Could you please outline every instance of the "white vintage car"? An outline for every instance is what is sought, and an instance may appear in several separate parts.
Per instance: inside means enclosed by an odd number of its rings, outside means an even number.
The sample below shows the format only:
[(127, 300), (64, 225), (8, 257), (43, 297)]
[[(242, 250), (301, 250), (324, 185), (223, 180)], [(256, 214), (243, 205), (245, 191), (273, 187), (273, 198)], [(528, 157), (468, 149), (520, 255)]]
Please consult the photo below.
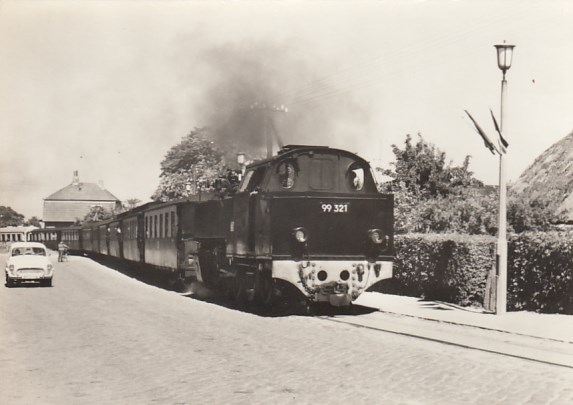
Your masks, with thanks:
[(49, 254), (44, 244), (35, 242), (13, 242), (9, 249), (5, 272), (6, 274), (6, 286), (11, 287), (18, 283), (23, 282), (38, 281), (42, 285), (47, 286), (51, 286), (54, 272), (53, 266), (49, 258)]

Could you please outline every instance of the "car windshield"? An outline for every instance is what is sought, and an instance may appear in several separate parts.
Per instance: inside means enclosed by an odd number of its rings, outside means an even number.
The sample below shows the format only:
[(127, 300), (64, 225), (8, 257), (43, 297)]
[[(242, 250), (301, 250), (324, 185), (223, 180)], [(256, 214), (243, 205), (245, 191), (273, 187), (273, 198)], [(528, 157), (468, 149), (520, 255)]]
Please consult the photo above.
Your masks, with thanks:
[(37, 247), (23, 247), (21, 248), (16, 248), (12, 250), (12, 256), (27, 255), (46, 256), (46, 252), (43, 248)]

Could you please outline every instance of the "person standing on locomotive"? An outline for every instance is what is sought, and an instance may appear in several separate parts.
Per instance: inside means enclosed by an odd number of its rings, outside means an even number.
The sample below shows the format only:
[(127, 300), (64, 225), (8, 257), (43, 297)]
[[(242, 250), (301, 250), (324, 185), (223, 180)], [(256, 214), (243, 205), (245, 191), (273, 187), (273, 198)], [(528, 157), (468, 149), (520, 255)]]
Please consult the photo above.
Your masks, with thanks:
[(63, 261), (64, 256), (69, 248), (63, 241), (60, 241), (58, 245), (58, 254), (59, 252), (58, 258), (58, 262), (63, 262), (64, 260)]

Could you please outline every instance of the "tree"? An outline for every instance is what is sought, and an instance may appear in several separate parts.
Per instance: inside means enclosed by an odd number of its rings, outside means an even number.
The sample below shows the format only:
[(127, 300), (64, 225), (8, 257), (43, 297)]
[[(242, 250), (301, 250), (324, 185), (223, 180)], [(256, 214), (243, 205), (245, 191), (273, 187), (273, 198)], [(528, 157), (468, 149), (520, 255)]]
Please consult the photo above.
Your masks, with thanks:
[(36, 216), (32, 216), (32, 217), (26, 220), (24, 224), (27, 225), (33, 226), (40, 227), (40, 218), (39, 220)]
[(541, 197), (537, 197), (529, 198), (521, 194), (514, 193), (510, 190), (507, 210), (508, 222), (511, 226), (513, 231), (518, 233), (526, 231), (544, 231), (549, 230), (554, 222), (558, 222), (558, 218), (555, 216), (551, 201)]
[[(382, 191), (390, 191), (394, 193), (395, 201), (395, 229), (397, 233), (420, 232), (483, 234), (496, 235), (498, 227), (498, 195), (497, 188), (484, 186), (482, 182), (474, 178), (469, 168), (469, 155), (465, 158), (462, 166), (452, 166), (451, 162), (446, 165), (446, 155), (432, 144), (426, 142), (420, 134), (417, 144), (413, 145), (411, 136), (407, 134), (404, 149), (391, 145), (397, 161), (392, 163), (394, 170), (378, 170), (392, 178), (391, 182), (381, 186)], [(521, 232), (531, 230), (547, 230), (551, 225), (551, 212), (547, 201), (540, 198), (531, 199), (510, 192), (508, 202), (508, 231)]]
[(403, 150), (396, 145), (392, 145), (395, 157), (394, 170), (379, 170), (384, 174), (391, 177), (392, 181), (382, 187), (382, 191), (392, 191), (395, 197), (395, 228), (398, 233), (413, 232), (454, 232), (474, 234), (494, 234), (498, 228), (495, 218), (495, 200), (491, 195), (476, 191), (483, 188), (483, 183), (473, 177), (473, 172), (469, 171), (470, 156), (466, 156), (461, 166), (453, 166), (451, 162), (446, 163), (446, 155), (434, 145), (425, 141), (419, 133), (417, 144), (413, 144), (411, 136), (407, 134)]
[(195, 128), (176, 145), (169, 150), (161, 163), (160, 184), (151, 198), (156, 201), (167, 201), (187, 196), (196, 192), (198, 188), (204, 189), (211, 189), (213, 183), (225, 169), (224, 152), (213, 142), (207, 138), (207, 128)]
[(418, 136), (418, 142), (413, 146), (412, 137), (408, 134), (405, 141), (405, 146), (401, 150), (395, 143), (392, 147), (396, 161), (392, 163), (394, 170), (381, 170), (383, 174), (390, 176), (393, 180), (390, 184), (390, 191), (400, 190), (408, 192), (419, 198), (426, 199), (458, 193), (465, 188), (472, 187), (480, 187), (484, 184), (473, 177), (473, 172), (469, 171), (470, 155), (466, 156), (463, 165), (456, 167), (450, 162), (446, 165), (446, 155), (432, 144), (425, 141), (420, 133)]
[(114, 216), (114, 212), (105, 208), (100, 205), (95, 205), (90, 208), (90, 210), (83, 219), (82, 223), (89, 223), (101, 221), (115, 217)]
[(0, 206), (0, 227), (13, 226), (18, 226), (23, 224), (25, 219), (24, 215), (20, 214), (15, 211), (10, 207), (4, 206)]
[(140, 200), (136, 198), (130, 198), (132, 199), (128, 199), (124, 202), (123, 207), (128, 210), (130, 210), (138, 206), (141, 201), (142, 200)]

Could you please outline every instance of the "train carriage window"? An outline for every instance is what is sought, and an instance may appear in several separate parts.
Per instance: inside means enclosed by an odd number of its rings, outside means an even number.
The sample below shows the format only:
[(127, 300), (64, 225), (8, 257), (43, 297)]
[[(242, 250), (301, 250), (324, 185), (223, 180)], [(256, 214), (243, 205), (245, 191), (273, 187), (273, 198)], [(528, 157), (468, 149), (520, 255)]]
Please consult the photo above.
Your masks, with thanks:
[(157, 214), (153, 216), (153, 234), (154, 238), (158, 238), (158, 218)]
[(145, 219), (145, 234), (148, 239), (149, 237), (149, 217), (146, 216)]
[(293, 162), (286, 161), (281, 163), (277, 168), (277, 173), (279, 181), (280, 186), (285, 189), (291, 189), (295, 184), (295, 179), (298, 173), (295, 166)]
[(175, 211), (172, 211), (171, 216), (171, 234), (172, 232), (171, 237), (175, 237), (176, 236), (175, 219)]
[(165, 237), (167, 237), (167, 238), (171, 237), (170, 232), (169, 225), (170, 221), (169, 223), (170, 212), (166, 212), (168, 213), (165, 213)]
[(159, 228), (158, 237), (161, 238), (164, 236), (163, 221), (163, 213), (159, 214), (159, 220), (158, 218), (159, 224)]

